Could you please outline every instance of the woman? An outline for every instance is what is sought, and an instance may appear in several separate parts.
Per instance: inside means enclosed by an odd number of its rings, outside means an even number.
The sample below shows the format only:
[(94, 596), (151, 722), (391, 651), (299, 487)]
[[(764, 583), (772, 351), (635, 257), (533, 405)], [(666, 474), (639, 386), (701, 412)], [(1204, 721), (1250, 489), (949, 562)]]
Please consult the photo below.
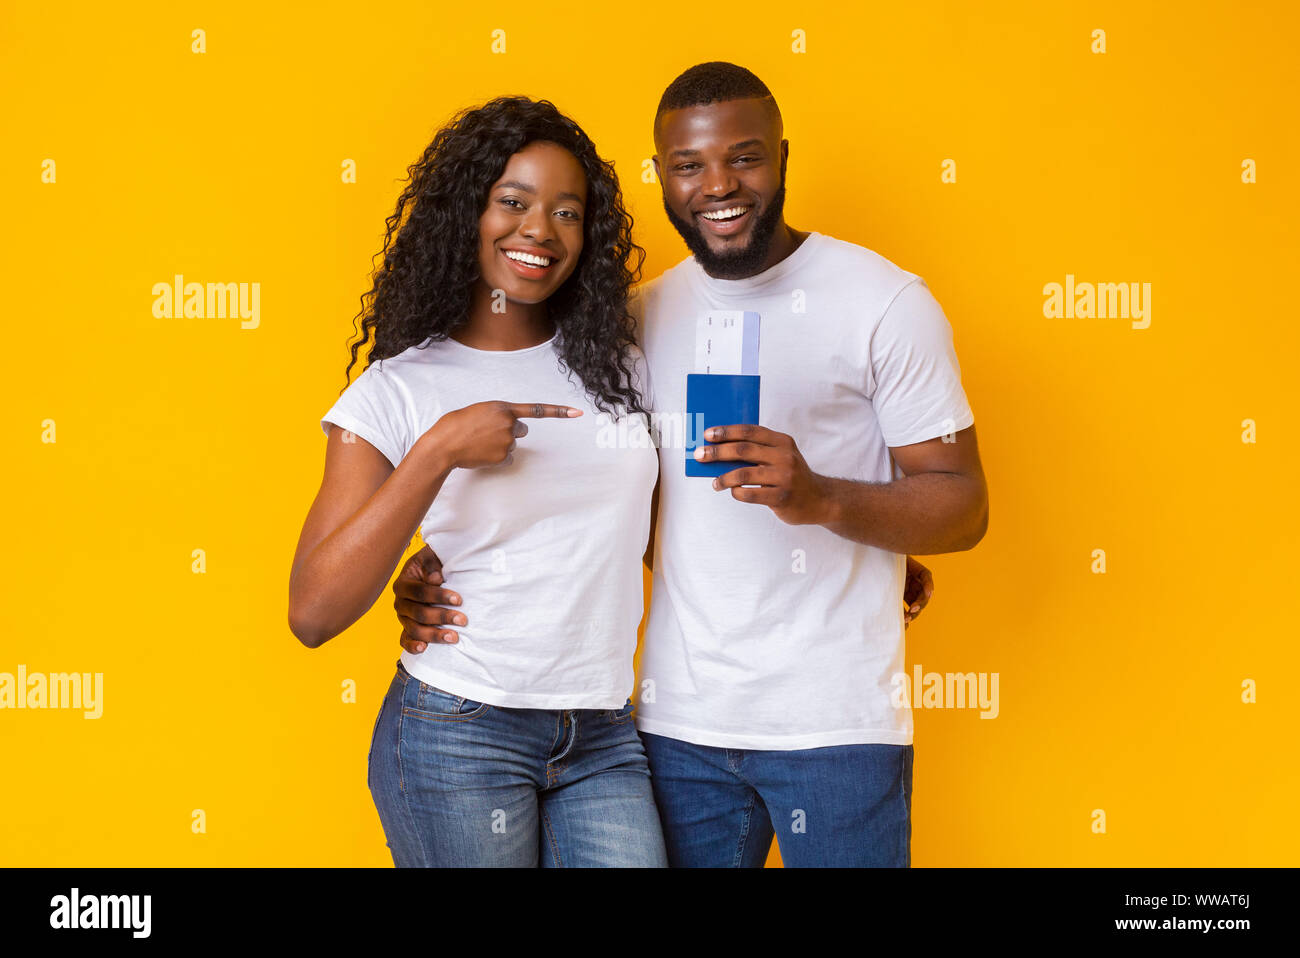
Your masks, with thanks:
[[(418, 656), (404, 651), (376, 722), (369, 759), (369, 784), (396, 865), (667, 865), (644, 752), (632, 721), (633, 655), (642, 608), (641, 563), (649, 532), (649, 506), (658, 466), (643, 395), (646, 374), (626, 302), (642, 261), (613, 171), (580, 128), (548, 102), (508, 96), (459, 114), (426, 148), (389, 220), (382, 261), (352, 356), (374, 335), (368, 365), (321, 421), (328, 438), (324, 481), (304, 524), (291, 573), (289, 625), (304, 645), (315, 648), (354, 623), (377, 600), (418, 527), (475, 599), (476, 626)], [(597, 440), (602, 414), (627, 418), (647, 436), (616, 448)]]

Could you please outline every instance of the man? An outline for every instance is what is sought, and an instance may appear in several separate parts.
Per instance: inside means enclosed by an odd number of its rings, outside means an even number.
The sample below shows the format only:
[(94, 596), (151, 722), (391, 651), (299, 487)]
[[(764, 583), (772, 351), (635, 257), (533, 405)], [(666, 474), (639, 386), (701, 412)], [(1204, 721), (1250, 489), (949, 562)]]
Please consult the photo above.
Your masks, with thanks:
[[(672, 866), (762, 866), (775, 835), (786, 865), (909, 866), (913, 726), (909, 703), (895, 701), (893, 676), (905, 673), (903, 599), (907, 556), (972, 549), (987, 529), (987, 492), (949, 324), (923, 281), (865, 248), (788, 226), (783, 215), (788, 147), (776, 101), (762, 81), (742, 67), (718, 62), (695, 65), (663, 93), (655, 118), (656, 167), (668, 216), (694, 255), (641, 288), (635, 304), (656, 414), (686, 411), (686, 376), (695, 371), (696, 318), (711, 311), (742, 310), (760, 314), (761, 425), (727, 425), (706, 432), (699, 461), (750, 463), (714, 479), (685, 476), (685, 452), (661, 446), (656, 529), (647, 556), (654, 579), (638, 687), (637, 725), (645, 743)], [(418, 579), (416, 556), (395, 585), (408, 651), (437, 634), (411, 613)]]

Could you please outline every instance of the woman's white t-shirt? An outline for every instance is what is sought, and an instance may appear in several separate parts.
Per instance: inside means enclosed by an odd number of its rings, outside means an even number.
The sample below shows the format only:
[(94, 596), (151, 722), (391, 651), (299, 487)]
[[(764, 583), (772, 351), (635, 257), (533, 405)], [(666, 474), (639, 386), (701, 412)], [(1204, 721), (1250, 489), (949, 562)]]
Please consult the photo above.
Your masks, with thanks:
[[(418, 439), (446, 412), (487, 400), (568, 405), (583, 409), (582, 417), (525, 419), (529, 434), (518, 439), (511, 464), (451, 471), (421, 524), (422, 537), (441, 558), (446, 587), (460, 594), (468, 626), (453, 626), (461, 638), (457, 644), (430, 644), (422, 654), (401, 653), (401, 662), (415, 678), (454, 694), (503, 707), (553, 709), (622, 707), (634, 689), (633, 658), (643, 607), (642, 557), (648, 540), (650, 501), (658, 469), (657, 453), (641, 415), (614, 418), (595, 409), (577, 374), (561, 371), (555, 337), (534, 347), (509, 351), (479, 350), (450, 339), (426, 342), (365, 368), (320, 421), (327, 436), (332, 423), (365, 439), (397, 466)], [(645, 408), (652, 408), (644, 356), (634, 349), (635, 372)]]

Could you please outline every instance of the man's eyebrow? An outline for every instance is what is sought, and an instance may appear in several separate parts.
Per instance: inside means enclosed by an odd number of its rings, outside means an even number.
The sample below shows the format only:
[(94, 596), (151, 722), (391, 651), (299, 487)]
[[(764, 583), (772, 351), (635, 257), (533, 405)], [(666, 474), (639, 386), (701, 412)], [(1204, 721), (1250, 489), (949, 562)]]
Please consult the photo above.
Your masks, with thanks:
[[(536, 195), (536, 189), (530, 185), (520, 181), (512, 181), (501, 182), (497, 184), (494, 189), (498, 190), (507, 189), (515, 189), (535, 195)], [(567, 199), (585, 206), (585, 201), (578, 195), (568, 192), (563, 192), (557, 195), (561, 199)]]
[[(731, 145), (727, 148), (728, 152), (751, 148), (763, 145), (763, 140), (756, 138), (752, 138)], [(693, 149), (680, 149), (672, 151), (669, 155), (675, 157), (679, 156), (684, 157), (695, 156), (700, 155), (701, 151)]]

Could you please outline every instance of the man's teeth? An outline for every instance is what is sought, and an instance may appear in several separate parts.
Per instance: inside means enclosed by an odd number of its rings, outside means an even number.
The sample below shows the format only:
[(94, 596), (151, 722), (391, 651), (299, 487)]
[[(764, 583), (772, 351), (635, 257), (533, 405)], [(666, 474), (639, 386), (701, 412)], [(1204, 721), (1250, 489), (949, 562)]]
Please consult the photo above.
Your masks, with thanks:
[(543, 267), (547, 266), (552, 262), (551, 258), (538, 256), (532, 254), (507, 250), (504, 254), (509, 258), (528, 265)]
[(741, 206), (717, 211), (705, 211), (699, 214), (707, 219), (717, 221), (723, 221), (733, 219), (745, 213), (750, 208)]

